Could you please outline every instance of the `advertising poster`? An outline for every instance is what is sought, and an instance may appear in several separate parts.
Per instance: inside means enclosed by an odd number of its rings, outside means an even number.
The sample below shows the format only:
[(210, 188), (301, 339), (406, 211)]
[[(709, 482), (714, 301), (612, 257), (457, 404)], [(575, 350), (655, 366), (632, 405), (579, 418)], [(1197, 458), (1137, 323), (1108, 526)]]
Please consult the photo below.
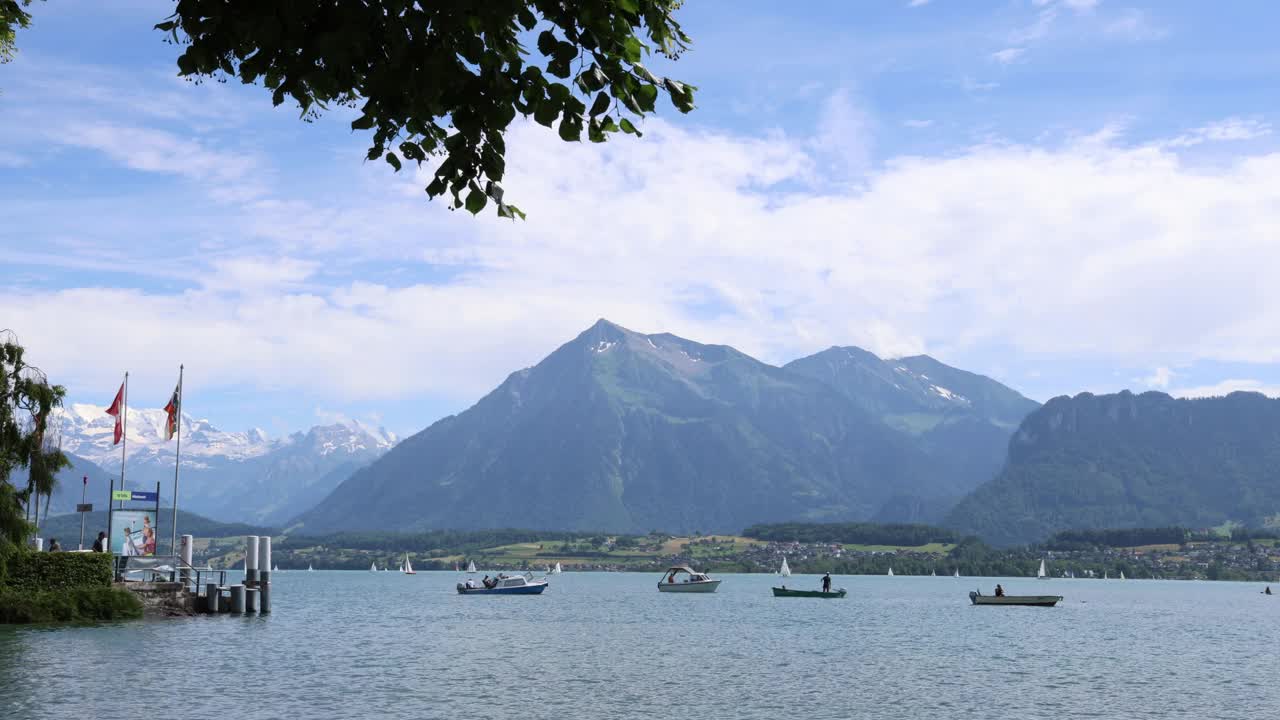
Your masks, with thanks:
[(156, 514), (154, 510), (113, 510), (111, 547), (114, 553), (123, 556), (154, 556), (156, 552)]

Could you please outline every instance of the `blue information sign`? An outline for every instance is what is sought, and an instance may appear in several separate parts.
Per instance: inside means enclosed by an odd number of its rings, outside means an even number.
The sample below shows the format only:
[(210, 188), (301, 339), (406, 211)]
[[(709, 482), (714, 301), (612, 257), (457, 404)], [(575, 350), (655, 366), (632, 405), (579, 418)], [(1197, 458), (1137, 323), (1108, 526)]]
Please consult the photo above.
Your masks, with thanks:
[(132, 501), (145, 502), (158, 502), (158, 493), (154, 492), (150, 492), (132, 491), (130, 499)]

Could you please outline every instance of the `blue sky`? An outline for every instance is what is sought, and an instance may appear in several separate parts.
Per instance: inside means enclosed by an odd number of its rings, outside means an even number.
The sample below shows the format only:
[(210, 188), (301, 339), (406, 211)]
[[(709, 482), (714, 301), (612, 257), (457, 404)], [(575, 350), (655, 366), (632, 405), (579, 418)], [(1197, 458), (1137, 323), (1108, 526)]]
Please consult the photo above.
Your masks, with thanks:
[(258, 87), (177, 80), (174, 48), (150, 27), (168, 12), (166, 2), (37, 2), (17, 60), (0, 68), (0, 326), (17, 330), (37, 363), (70, 390), (72, 402), (108, 403), (123, 370), (130, 369), (135, 406), (162, 406), (181, 362), (188, 367), (187, 410), (229, 430), (255, 426), (277, 434), (340, 418), (378, 422), (403, 435), (468, 406), (512, 371), (531, 364), (602, 316), (637, 330), (728, 343), (776, 364), (833, 345), (857, 344), (884, 355), (928, 352), (949, 363), (993, 376), (1038, 400), (1075, 392), (1158, 389), (1186, 396), (1249, 388), (1280, 395), (1280, 290), (1271, 279), (1280, 265), (1280, 151), (1276, 134), (1280, 48), (1271, 36), (1280, 12), (1273, 3), (1117, 2), (1112, 0), (689, 3), (678, 16), (696, 43), (679, 61), (654, 67), (700, 87), (697, 112), (684, 117), (667, 108), (645, 123), (646, 137), (571, 147), (536, 127), (516, 126), (510, 136), (508, 193), (531, 214), (523, 224), (464, 216), (424, 200), (425, 176), (363, 161), (366, 140), (340, 111), (306, 124)]

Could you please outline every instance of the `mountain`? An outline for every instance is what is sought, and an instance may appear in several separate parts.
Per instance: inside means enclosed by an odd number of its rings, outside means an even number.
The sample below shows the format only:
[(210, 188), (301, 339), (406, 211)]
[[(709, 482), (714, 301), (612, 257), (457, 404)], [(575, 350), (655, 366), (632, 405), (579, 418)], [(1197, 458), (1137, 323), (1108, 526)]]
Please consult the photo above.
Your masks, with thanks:
[(1003, 465), (1010, 436), (1024, 417), (1040, 406), (1036, 402), (987, 377), (950, 367), (926, 355), (885, 360), (857, 347), (834, 347), (816, 354), (790, 362), (783, 368), (824, 382), (886, 424), (915, 438), (916, 444), (936, 461), (948, 467), (956, 495), (915, 495), (899, 492), (871, 518), (879, 522), (920, 522), (938, 520), (962, 494), (993, 477)]
[[(181, 507), (222, 521), (279, 524), (320, 501), (355, 470), (377, 459), (397, 441), (393, 433), (352, 423), (321, 426), (272, 440), (260, 429), (226, 433), (205, 420), (182, 415), (182, 464), (179, 490)], [(54, 493), (55, 512), (72, 510), (78, 501), (82, 476), (90, 475), (90, 501), (100, 505), (106, 501), (107, 477), (119, 479), (121, 448), (112, 445), (113, 421), (100, 406), (73, 404), (63, 414), (62, 443), (76, 466), (60, 474), (60, 489)], [(157, 482), (167, 503), (173, 483), (175, 442), (163, 440), (164, 410), (130, 408), (128, 412), (126, 481), (131, 489), (154, 489)]]
[(1218, 398), (1176, 399), (1157, 391), (1135, 395), (1127, 391), (1109, 395), (1084, 394), (1053, 399), (1025, 419), (1009, 444), (1007, 465), (997, 477), (971, 494), (950, 512), (946, 524), (1004, 545), (1037, 541), (1058, 530), (1087, 528), (1214, 527), (1230, 520), (1257, 526), (1280, 513), (1280, 401), (1255, 393), (1236, 393)]
[(958, 497), (985, 479), (960, 478), (947, 460), (925, 449), (919, 436), (897, 429), (821, 377), (765, 364), (727, 346), (702, 344), (667, 334), (643, 335), (602, 320), (534, 366), (514, 373), (472, 408), (442, 420), (406, 440), (370, 466), (353, 474), (316, 508), (298, 518), (306, 532), (522, 527), (627, 531), (735, 531), (754, 523), (784, 520), (867, 520), (896, 498)]

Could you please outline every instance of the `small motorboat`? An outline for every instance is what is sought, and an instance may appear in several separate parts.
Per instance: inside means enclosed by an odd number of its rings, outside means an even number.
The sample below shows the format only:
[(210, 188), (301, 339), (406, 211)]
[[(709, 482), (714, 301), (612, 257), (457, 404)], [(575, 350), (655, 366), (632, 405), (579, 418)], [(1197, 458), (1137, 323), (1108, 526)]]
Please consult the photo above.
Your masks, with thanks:
[(774, 597), (794, 597), (817, 598), (844, 598), (848, 592), (843, 588), (828, 592), (824, 592), (820, 590), (799, 590), (783, 587), (773, 587), (772, 592)]
[(1046, 595), (1042, 596), (984, 595), (976, 591), (970, 591), (969, 597), (973, 605), (995, 605), (1018, 606), (1053, 607), (1063, 600), (1063, 596), (1054, 596)]
[(548, 581), (544, 579), (535, 581), (531, 572), (524, 575), (511, 575), (499, 574), (496, 578), (496, 583), (491, 587), (485, 587), (481, 581), (470, 579), (463, 583), (458, 583), (456, 587), (458, 594), (469, 595), (477, 595), (494, 594), (498, 595), (519, 594), (541, 594), (548, 586)]
[[(670, 567), (664, 574), (658, 585), (659, 592), (702, 593), (714, 593), (720, 584), (720, 580), (712, 579), (704, 573), (700, 573), (685, 565)], [(680, 577), (687, 574), (687, 577)]]

